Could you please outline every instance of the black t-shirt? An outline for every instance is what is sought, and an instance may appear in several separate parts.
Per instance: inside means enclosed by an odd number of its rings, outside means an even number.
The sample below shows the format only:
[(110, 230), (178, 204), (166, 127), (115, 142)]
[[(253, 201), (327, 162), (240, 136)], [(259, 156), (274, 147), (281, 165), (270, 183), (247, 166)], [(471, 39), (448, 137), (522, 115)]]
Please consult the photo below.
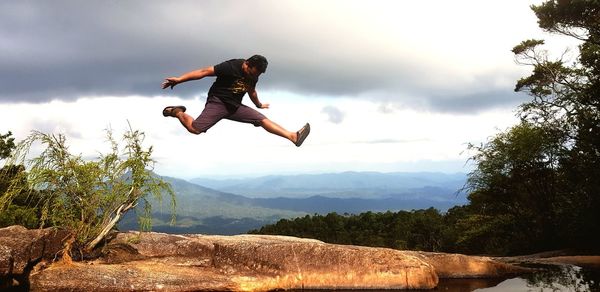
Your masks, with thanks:
[(226, 103), (237, 107), (237, 106), (241, 105), (242, 99), (246, 92), (247, 92), (254, 88), (258, 80), (244, 75), (242, 68), (242, 64), (246, 60), (242, 59), (232, 59), (214, 66), (214, 71), (217, 78), (209, 90), (208, 95), (217, 97)]

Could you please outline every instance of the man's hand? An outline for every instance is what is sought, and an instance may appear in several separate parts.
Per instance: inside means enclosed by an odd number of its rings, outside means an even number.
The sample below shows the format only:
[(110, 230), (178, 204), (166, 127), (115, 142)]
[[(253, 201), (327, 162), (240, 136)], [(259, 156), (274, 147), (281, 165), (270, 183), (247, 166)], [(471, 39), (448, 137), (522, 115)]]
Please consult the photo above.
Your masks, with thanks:
[(170, 86), (172, 90), (175, 85), (192, 80), (196, 80), (201, 79), (207, 76), (215, 76), (214, 67), (210, 66), (208, 67), (188, 72), (178, 77), (172, 77), (166, 78), (162, 85), (162, 89), (165, 89)]
[(257, 108), (264, 109), (268, 109), (270, 105), (269, 103), (261, 103), (259, 107)]
[(170, 78), (166, 78), (164, 82), (162, 84), (162, 89), (167, 89), (165, 88), (170, 87), (172, 90), (173, 88), (173, 87), (179, 83), (180, 83), (180, 79), (176, 77), (168, 77)]

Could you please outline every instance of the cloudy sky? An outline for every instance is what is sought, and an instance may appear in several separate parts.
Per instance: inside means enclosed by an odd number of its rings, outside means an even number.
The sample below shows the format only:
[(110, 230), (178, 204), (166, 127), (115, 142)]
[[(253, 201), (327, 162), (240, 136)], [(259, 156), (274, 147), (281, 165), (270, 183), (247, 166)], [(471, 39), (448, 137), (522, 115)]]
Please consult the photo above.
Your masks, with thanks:
[[(544, 38), (553, 46), (561, 48), (569, 44), (566, 40), (545, 34), (538, 28), (535, 16), (528, 6), (542, 1), (517, 0), (339, 1), (291, 1), (281, 0), (259, 1), (1, 1), (0, 9), (0, 134), (11, 130), (18, 141), (34, 130), (66, 134), (72, 153), (92, 157), (107, 150), (103, 131), (110, 127), (118, 136), (128, 128), (127, 124), (146, 133), (145, 145), (154, 147), (155, 171), (161, 174), (185, 178), (205, 176), (311, 173), (346, 171), (421, 171), (468, 172), (466, 143), (479, 143), (516, 122), (515, 108), (528, 97), (513, 92), (515, 81), (531, 69), (515, 64), (510, 48), (527, 38)], [(258, 53), (269, 58), (269, 67), (257, 86), (260, 100), (271, 104), (271, 108), (260, 112), (289, 130), (298, 130), (306, 121), (311, 123), (312, 133), (300, 149), (289, 142), (250, 125), (223, 121), (201, 136), (189, 135), (175, 119), (162, 117), (161, 112), (165, 106), (183, 104), (194, 117), (203, 109), (207, 91), (214, 78), (180, 84), (170, 91), (159, 88), (163, 79), (233, 58), (245, 58)], [(252, 105), (247, 96), (244, 103)]]

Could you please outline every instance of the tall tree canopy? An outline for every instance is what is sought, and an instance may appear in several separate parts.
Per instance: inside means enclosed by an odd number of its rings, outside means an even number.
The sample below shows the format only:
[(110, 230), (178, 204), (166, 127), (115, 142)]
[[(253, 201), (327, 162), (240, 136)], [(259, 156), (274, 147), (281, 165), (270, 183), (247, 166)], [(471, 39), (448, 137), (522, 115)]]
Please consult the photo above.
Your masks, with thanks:
[(521, 123), (480, 146), (470, 145), (475, 151), (473, 158), (477, 165), (476, 170), (471, 173), (468, 182), (472, 214), (461, 222), (466, 226), (462, 239), (489, 252), (512, 253), (567, 246), (586, 248), (597, 248), (600, 244), (600, 175), (600, 54), (600, 1), (562, 0), (550, 1), (531, 7), (538, 17), (540, 27), (546, 31), (576, 38), (581, 41), (576, 59), (569, 60), (566, 53), (553, 60), (543, 48), (544, 40), (526, 40), (513, 49), (517, 62), (532, 67), (532, 74), (517, 81), (515, 91), (527, 93), (533, 98), (520, 106)]

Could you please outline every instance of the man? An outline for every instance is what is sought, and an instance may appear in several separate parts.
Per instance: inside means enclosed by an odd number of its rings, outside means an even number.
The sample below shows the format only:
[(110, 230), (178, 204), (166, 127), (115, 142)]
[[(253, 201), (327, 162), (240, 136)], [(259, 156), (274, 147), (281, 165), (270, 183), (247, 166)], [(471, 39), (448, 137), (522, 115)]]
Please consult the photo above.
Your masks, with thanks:
[(216, 76), (216, 80), (210, 88), (204, 110), (196, 119), (186, 113), (186, 106), (167, 106), (163, 111), (163, 117), (176, 117), (190, 133), (197, 134), (205, 132), (223, 118), (262, 127), (267, 131), (287, 139), (299, 147), (310, 133), (310, 126), (307, 122), (298, 132), (290, 132), (267, 118), (259, 112), (243, 104), (242, 99), (246, 92), (256, 107), (262, 109), (269, 109), (269, 104), (260, 102), (255, 88), (260, 75), (265, 72), (268, 64), (266, 58), (260, 55), (255, 55), (247, 59), (234, 59), (215, 65), (189, 72), (177, 77), (166, 78), (162, 85), (163, 90), (170, 86), (171, 90), (175, 85), (192, 80), (197, 80), (209, 76)]

